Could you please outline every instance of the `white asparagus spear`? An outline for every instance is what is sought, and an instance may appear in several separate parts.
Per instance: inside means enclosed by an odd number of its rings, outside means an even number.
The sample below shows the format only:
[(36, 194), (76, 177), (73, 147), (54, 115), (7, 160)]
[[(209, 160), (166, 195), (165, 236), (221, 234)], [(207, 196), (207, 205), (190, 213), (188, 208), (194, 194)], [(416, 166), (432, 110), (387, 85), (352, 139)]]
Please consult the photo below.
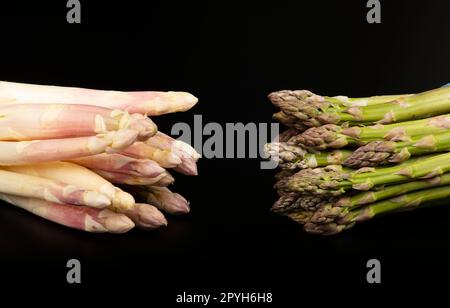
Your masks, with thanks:
[(79, 157), (88, 156), (98, 154), (105, 152), (112, 152), (119, 151), (126, 148), (136, 140), (138, 132), (132, 130), (124, 129), (101, 134), (96, 136), (59, 139), (24, 141), (14, 142), (0, 141), (0, 165), (7, 165), (26, 164), (50, 161), (63, 160)]
[(155, 147), (147, 144), (143, 142), (136, 142), (127, 148), (122, 151), (121, 154), (132, 157), (140, 159), (149, 159), (154, 161), (158, 163), (161, 167), (168, 168), (172, 168), (176, 167), (182, 163), (181, 158), (174, 153), (169, 150), (161, 149)]
[(153, 161), (148, 159), (138, 159), (119, 154), (111, 154), (103, 153), (96, 155), (71, 159), (69, 161), (88, 168), (101, 170), (105, 171), (121, 173), (135, 176), (148, 177), (156, 177), (166, 170)]
[(197, 165), (194, 159), (190, 158), (183, 157), (181, 158), (182, 162), (181, 164), (174, 168), (174, 170), (182, 174), (183, 174), (191, 176), (195, 176), (199, 174), (198, 173)]
[(139, 113), (149, 115), (158, 115), (189, 110), (197, 103), (198, 99), (194, 96), (186, 92), (165, 92), (143, 91), (129, 92), (98, 90), (70, 87), (65, 87), (42, 85), (37, 85), (0, 81), (0, 103), (13, 104), (25, 104), (29, 103), (36, 104), (48, 103), (71, 104), (79, 104), (94, 105), (114, 109), (126, 110), (131, 113)]
[(176, 215), (185, 214), (190, 211), (189, 203), (184, 197), (177, 193), (174, 193), (166, 187), (145, 186), (139, 190), (139, 194), (146, 199), (147, 202), (154, 205), (158, 208), (172, 214)]
[(35, 198), (60, 203), (65, 203), (79, 205), (85, 205), (98, 208), (104, 208), (111, 205), (111, 199), (106, 195), (95, 190), (88, 190), (81, 187), (64, 183), (60, 181), (51, 180), (46, 178), (0, 169), (0, 192), (13, 195)]
[(132, 114), (119, 110), (114, 110), (97, 106), (81, 105), (55, 104), (40, 104), (8, 105), (0, 104), (0, 140), (7, 141), (18, 141), (42, 139), (53, 139), (92, 136), (98, 134), (127, 128), (138, 131), (138, 140), (145, 140), (152, 136), (156, 133), (157, 129), (156, 125), (148, 118), (139, 114)]
[(143, 177), (130, 175), (126, 174), (95, 169), (91, 169), (96, 173), (109, 181), (113, 183), (119, 184), (138, 185), (147, 185), (162, 186), (166, 186), (174, 182), (174, 178), (166, 171), (157, 176), (153, 177)]
[(9, 166), (4, 168), (8, 170), (24, 174), (39, 176), (47, 179), (59, 181), (78, 186), (87, 189), (97, 191), (109, 197), (112, 201), (112, 208), (116, 210), (129, 209), (134, 205), (135, 201), (133, 197), (129, 194), (116, 187), (112, 184), (97, 174), (86, 168), (72, 163), (56, 161), (58, 162), (51, 162), (28, 165)]
[(145, 143), (146, 144), (162, 150), (169, 150), (175, 154), (180, 157), (187, 157), (192, 158), (196, 163), (201, 156), (192, 146), (187, 143), (180, 140), (177, 140), (167, 135), (162, 132), (158, 131), (155, 135), (148, 139)]
[(72, 228), (94, 233), (101, 233), (105, 232), (116, 233), (125, 233), (134, 227), (133, 221), (123, 214), (119, 214), (107, 209), (99, 210), (84, 206), (76, 206), (68, 204), (60, 204), (33, 198), (22, 197), (4, 194), (0, 194), (0, 199), (25, 210), (50, 221)]
[(196, 163), (200, 156), (193, 147), (186, 143), (182, 141), (173, 139), (173, 138), (161, 132), (157, 132), (155, 135), (144, 142), (147, 145), (165, 152), (169, 152), (174, 154), (176, 156), (181, 160), (180, 164), (174, 167), (176, 171), (186, 175), (198, 175)]
[(163, 214), (155, 207), (153, 205), (141, 203), (137, 203), (131, 208), (123, 213), (128, 216), (135, 224), (138, 228), (146, 230), (151, 230), (156, 229), (163, 226), (167, 226), (167, 221)]

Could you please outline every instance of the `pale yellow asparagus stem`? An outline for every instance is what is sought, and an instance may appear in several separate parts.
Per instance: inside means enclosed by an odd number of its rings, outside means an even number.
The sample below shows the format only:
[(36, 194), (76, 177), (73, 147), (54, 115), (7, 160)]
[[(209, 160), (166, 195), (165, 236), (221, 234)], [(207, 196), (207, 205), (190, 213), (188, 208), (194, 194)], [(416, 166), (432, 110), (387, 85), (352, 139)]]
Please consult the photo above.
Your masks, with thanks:
[(126, 174), (95, 169), (91, 169), (96, 173), (112, 183), (120, 184), (137, 185), (149, 185), (162, 186), (166, 186), (174, 182), (174, 178), (166, 171), (157, 176), (153, 177), (143, 177), (130, 175)]
[(107, 209), (99, 210), (84, 206), (76, 206), (68, 204), (61, 204), (33, 198), (22, 197), (4, 194), (0, 194), (0, 199), (25, 210), (50, 221), (72, 228), (94, 233), (101, 233), (105, 232), (116, 233), (123, 233), (128, 231), (134, 227), (133, 221), (123, 214), (118, 214)]
[(155, 207), (153, 205), (141, 203), (137, 203), (129, 210), (122, 212), (126, 215), (133, 221), (138, 228), (147, 230), (151, 230), (156, 229), (163, 226), (167, 226), (167, 221), (163, 214)]
[(33, 175), (74, 185), (87, 189), (99, 192), (109, 197), (112, 201), (111, 207), (115, 210), (130, 209), (135, 203), (134, 198), (129, 194), (116, 187), (112, 184), (97, 174), (86, 168), (69, 162), (49, 162), (30, 165), (23, 165), (3, 167), (9, 170), (24, 174)]
[(155, 147), (147, 144), (143, 142), (136, 142), (129, 147), (121, 152), (121, 154), (132, 157), (140, 159), (149, 159), (154, 161), (158, 163), (161, 167), (168, 168), (172, 168), (176, 167), (182, 163), (181, 158), (177, 155), (169, 150), (161, 149)]
[(186, 111), (195, 105), (198, 101), (196, 97), (186, 92), (153, 92), (149, 91), (135, 92), (110, 91), (68, 87), (49, 86), (7, 82), (0, 82), (0, 103), (11, 104), (40, 104), (44, 103), (75, 104), (94, 105), (114, 109), (128, 110), (131, 113), (139, 113), (149, 115), (159, 115), (173, 112)]
[(2, 193), (26, 197), (30, 197), (60, 203), (66, 203), (78, 205), (85, 205), (98, 208), (104, 208), (111, 205), (111, 199), (106, 195), (98, 191), (85, 189), (79, 186), (69, 184), (37, 176), (14, 172), (0, 169), (0, 192)]
[(9, 165), (26, 164), (51, 161), (71, 159), (77, 157), (88, 156), (98, 154), (105, 152), (112, 152), (119, 151), (127, 147), (136, 140), (138, 133), (132, 130), (124, 129), (90, 137), (86, 137), (59, 139), (42, 140), (11, 142), (0, 141), (0, 165)]
[(126, 112), (119, 110), (113, 110), (97, 106), (81, 105), (53, 104), (44, 104), (4, 105), (0, 104), (0, 140), (5, 141), (19, 141), (43, 139), (54, 139), (93, 136), (97, 134), (129, 128), (138, 132), (138, 140), (145, 140), (154, 135), (157, 130), (156, 125), (148, 118), (139, 114), (134, 114), (130, 115)]
[(69, 161), (83, 166), (88, 168), (120, 173), (144, 177), (156, 177), (166, 170), (153, 161), (148, 159), (138, 159), (119, 154), (111, 154), (103, 153), (97, 155), (82, 157), (69, 160)]

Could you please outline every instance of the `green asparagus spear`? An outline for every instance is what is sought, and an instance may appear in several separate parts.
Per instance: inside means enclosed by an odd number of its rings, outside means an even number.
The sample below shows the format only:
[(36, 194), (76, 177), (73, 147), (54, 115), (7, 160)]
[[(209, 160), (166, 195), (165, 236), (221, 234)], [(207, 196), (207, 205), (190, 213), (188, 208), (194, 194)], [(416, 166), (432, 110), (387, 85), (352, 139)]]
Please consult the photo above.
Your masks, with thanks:
[(385, 200), (348, 212), (345, 216), (336, 218), (334, 221), (323, 224), (319, 224), (309, 221), (304, 225), (305, 231), (311, 233), (329, 235), (335, 234), (352, 227), (357, 223), (365, 221), (381, 215), (383, 215), (404, 210), (412, 210), (424, 206), (429, 206), (433, 204), (431, 201), (446, 199), (450, 197), (450, 186), (444, 186), (442, 187), (432, 188), (402, 195), (395, 198)]
[(300, 131), (294, 128), (290, 128), (282, 132), (278, 135), (278, 141), (281, 142), (286, 142), (294, 136), (295, 136), (301, 133)]
[(285, 112), (281, 111), (274, 114), (273, 114), (272, 118), (277, 121), (288, 127), (293, 128), (301, 132), (305, 131), (308, 127), (300, 122), (299, 122), (297, 118), (287, 114)]
[(301, 98), (296, 100), (273, 95), (268, 95), (272, 103), (278, 107), (285, 113), (290, 116), (295, 117), (303, 124), (307, 126), (319, 126), (325, 124), (337, 124), (348, 122), (351, 124), (377, 124), (375, 123), (385, 124), (425, 118), (450, 112), (450, 87), (444, 87), (420, 93), (415, 95), (400, 97), (393, 100), (393, 101), (365, 106), (357, 106), (345, 107), (335, 102), (314, 100), (313, 102), (305, 103), (309, 95), (304, 94)]
[(278, 163), (281, 168), (290, 169), (300, 169), (320, 167), (331, 165), (338, 165), (343, 163), (353, 152), (346, 150), (337, 150), (332, 152), (316, 153), (308, 153), (303, 148), (283, 142), (275, 143), (267, 143), (264, 148), (266, 155)]
[(331, 202), (318, 208), (310, 220), (315, 223), (327, 223), (334, 220), (338, 217), (343, 217), (349, 212), (354, 210), (364, 205), (370, 204), (375, 202), (403, 194), (424, 189), (446, 185), (450, 185), (450, 173), (448, 173), (429, 179), (424, 179), (416, 181), (384, 187), (385, 188), (375, 191), (364, 192), (348, 197), (342, 197), (336, 202)]
[(286, 216), (300, 224), (305, 224), (309, 222), (310, 218), (313, 214), (315, 212), (303, 210), (299, 210), (299, 211), (290, 212), (286, 214)]
[(271, 209), (272, 211), (280, 214), (287, 213), (300, 210), (315, 211), (324, 207), (331, 203), (332, 204), (338, 201), (338, 198), (331, 197), (324, 195), (300, 195), (296, 193), (292, 192), (287, 194), (280, 196)]
[(344, 147), (348, 145), (363, 145), (375, 140), (406, 141), (410, 141), (415, 137), (433, 134), (445, 133), (450, 131), (450, 115), (442, 115), (426, 119), (396, 123), (384, 125), (380, 124), (363, 127), (359, 126), (343, 127), (333, 124), (328, 124), (318, 127), (312, 127), (302, 133), (291, 137), (287, 143), (300, 145), (307, 149), (314, 150), (336, 149)]
[(382, 165), (392, 163), (398, 163), (407, 160), (412, 156), (423, 155), (421, 154), (449, 151), (450, 147), (450, 131), (438, 134), (414, 137), (409, 141), (400, 142), (388, 141), (373, 141), (359, 148), (345, 160), (343, 164), (348, 167), (356, 168)]
[(445, 173), (450, 171), (450, 153), (430, 156), (429, 157), (411, 162), (391, 167), (375, 169), (370, 172), (365, 172), (361, 173), (361, 169), (351, 173), (339, 166), (328, 166), (324, 168), (308, 169), (302, 170), (290, 177), (281, 180), (276, 183), (275, 187), (281, 194), (289, 192), (321, 194), (334, 196), (343, 194), (351, 189), (367, 191), (375, 187), (397, 183), (408, 182), (418, 178), (431, 178)]
[(338, 105), (345, 107), (358, 106), (366, 106), (379, 104), (387, 102), (408, 96), (412, 94), (385, 95), (359, 98), (350, 98), (346, 96), (322, 96), (315, 94), (310, 91), (306, 90), (281, 90), (269, 94), (269, 99), (274, 102), (281, 100), (287, 101), (288, 100), (292, 100), (308, 104), (320, 103), (326, 101)]

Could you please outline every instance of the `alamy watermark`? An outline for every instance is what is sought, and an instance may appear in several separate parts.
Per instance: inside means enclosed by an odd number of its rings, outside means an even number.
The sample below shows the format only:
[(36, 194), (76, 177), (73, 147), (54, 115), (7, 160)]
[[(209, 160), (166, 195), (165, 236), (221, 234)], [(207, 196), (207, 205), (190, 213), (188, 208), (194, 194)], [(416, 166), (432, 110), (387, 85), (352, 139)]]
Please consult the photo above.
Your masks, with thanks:
[(72, 284), (80, 284), (81, 282), (81, 264), (79, 260), (77, 259), (71, 259), (67, 261), (66, 267), (69, 269), (66, 275), (66, 279), (67, 283)]
[(369, 269), (366, 275), (366, 279), (369, 284), (377, 284), (381, 283), (381, 264), (379, 260), (377, 259), (371, 259), (367, 261), (366, 267)]
[[(209, 159), (225, 159), (235, 158), (239, 159), (248, 158), (268, 158), (264, 152), (264, 145), (277, 139), (280, 130), (278, 123), (228, 123), (222, 124), (215, 122), (203, 123), (203, 115), (194, 115), (194, 120), (193, 129), (188, 123), (180, 122), (173, 125), (171, 131), (172, 136), (193, 146), (198, 153), (204, 158)], [(277, 167), (277, 162), (273, 161), (261, 161), (260, 165), (261, 169), (273, 169)]]
[(367, 13), (366, 18), (366, 19), (369, 24), (380, 23), (381, 23), (381, 4), (379, 0), (368, 0), (366, 6), (366, 7), (370, 9)]
[(68, 10), (66, 15), (66, 19), (69, 24), (75, 24), (73, 23), (80, 24), (81, 22), (81, 4), (79, 0), (68, 0), (66, 4), (66, 7), (70, 10)]

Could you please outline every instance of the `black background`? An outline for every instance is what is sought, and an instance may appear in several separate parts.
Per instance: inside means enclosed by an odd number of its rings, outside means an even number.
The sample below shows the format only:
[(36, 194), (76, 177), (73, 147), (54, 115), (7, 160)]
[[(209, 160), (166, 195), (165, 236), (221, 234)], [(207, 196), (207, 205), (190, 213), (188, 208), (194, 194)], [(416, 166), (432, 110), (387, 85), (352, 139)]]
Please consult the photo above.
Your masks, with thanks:
[[(172, 124), (179, 121), (192, 123), (194, 114), (202, 114), (204, 122), (270, 122), (274, 109), (265, 97), (269, 92), (281, 89), (308, 89), (324, 95), (344, 94), (355, 97), (382, 94), (417, 92), (440, 86), (450, 81), (450, 1), (382, 1), (382, 24), (366, 23), (366, 0), (354, 1), (269, 1), (265, 3), (218, 1), (203, 3), (160, 1), (82, 1), (82, 25), (66, 24), (66, 1), (0, 4), (0, 80), (122, 90), (180, 90), (192, 92), (201, 100), (190, 112), (155, 119), (160, 128), (168, 132)], [(86, 234), (60, 227), (5, 204), (0, 209), (0, 280), (10, 287), (30, 290), (51, 287), (75, 298), (87, 290), (103, 302), (108, 298), (101, 290), (110, 290), (112, 300), (143, 300), (150, 306), (157, 301), (167, 305), (174, 303), (176, 294), (184, 291), (215, 294), (228, 291), (272, 292), (276, 303), (301, 303), (308, 299), (315, 301), (353, 302), (356, 290), (363, 290), (372, 298), (386, 290), (443, 285), (449, 273), (449, 208), (444, 207), (392, 216), (366, 223), (338, 236), (321, 237), (305, 234), (300, 226), (270, 213), (269, 208), (277, 197), (272, 189), (274, 170), (259, 170), (259, 159), (202, 159), (199, 164), (199, 176), (195, 178), (178, 176), (174, 189), (191, 200), (192, 212), (186, 217), (169, 218), (169, 227), (153, 232), (134, 231), (123, 235)], [(67, 259), (78, 258), (82, 264), (82, 284), (77, 286), (65, 283)], [(369, 285), (366, 281), (366, 261), (372, 258), (380, 259), (382, 266), (382, 285)], [(396, 292), (399, 299), (417, 297), (421, 292)], [(339, 294), (336, 298), (327, 295), (335, 292)]]

